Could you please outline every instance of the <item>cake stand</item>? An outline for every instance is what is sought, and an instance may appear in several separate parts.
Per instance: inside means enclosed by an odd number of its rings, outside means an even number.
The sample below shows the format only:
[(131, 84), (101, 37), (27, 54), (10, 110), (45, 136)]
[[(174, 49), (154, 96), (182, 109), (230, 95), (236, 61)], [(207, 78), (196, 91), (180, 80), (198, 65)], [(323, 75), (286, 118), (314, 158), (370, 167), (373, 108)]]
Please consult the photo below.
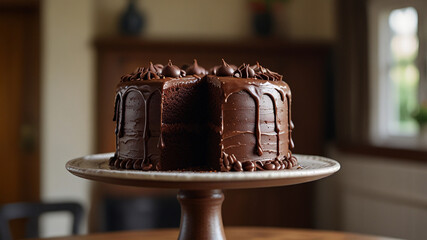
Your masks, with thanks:
[(132, 186), (180, 189), (177, 196), (181, 206), (181, 218), (179, 240), (200, 239), (225, 239), (221, 213), (221, 206), (224, 199), (222, 189), (242, 189), (292, 185), (316, 180), (330, 175), (339, 170), (340, 166), (338, 162), (324, 157), (303, 155), (296, 155), (301, 167), (289, 170), (244, 172), (189, 172), (167, 171), (153, 172), (155, 171), (119, 170), (113, 169), (108, 165), (109, 159), (114, 153), (96, 154), (74, 159), (67, 162), (66, 167), (68, 171), (77, 176), (88, 179), (109, 183)]

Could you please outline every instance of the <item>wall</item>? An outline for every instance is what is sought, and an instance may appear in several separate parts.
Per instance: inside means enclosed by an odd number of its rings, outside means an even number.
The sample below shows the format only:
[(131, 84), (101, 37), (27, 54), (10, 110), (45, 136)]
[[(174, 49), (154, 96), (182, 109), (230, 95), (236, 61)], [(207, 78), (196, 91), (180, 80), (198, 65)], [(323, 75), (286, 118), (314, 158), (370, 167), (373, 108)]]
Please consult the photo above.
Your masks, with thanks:
[(317, 40), (334, 41), (336, 36), (336, 17), (335, 0), (292, 0), (287, 2), (283, 9), (277, 14), (279, 23), (278, 35), (297, 40)]
[(330, 157), (340, 162), (342, 167), (339, 173), (317, 183), (316, 220), (319, 228), (326, 229), (333, 229), (407, 239), (427, 239), (427, 189), (426, 185), (427, 179), (427, 165), (403, 159), (397, 160), (353, 154), (344, 153), (332, 148), (329, 152)]
[[(65, 170), (65, 161), (81, 156), (92, 153), (94, 136), (93, 131), (93, 122), (94, 66), (92, 45), (93, 33), (93, 2), (85, 0), (47, 0), (42, 3), (42, 75), (41, 80), (42, 112), (41, 116), (42, 124), (41, 188), (42, 200), (46, 201), (69, 200), (78, 200), (88, 206), (88, 181), (73, 176)], [(62, 216), (49, 218), (47, 223), (42, 225), (48, 227), (43, 229), (44, 236), (52, 236), (67, 232), (65, 226), (68, 218)]]
[[(120, 14), (126, 6), (127, 1), (109, 0), (43, 0), (42, 5), (42, 109), (42, 154), (41, 187), (43, 200), (75, 199), (82, 202), (88, 211), (90, 182), (71, 175), (65, 169), (65, 161), (94, 152), (94, 126), (95, 65), (94, 52), (92, 43), (95, 37), (108, 36), (117, 34), (117, 24)], [(139, 8), (146, 14), (147, 22), (145, 37), (153, 39), (163, 38), (172, 39), (209, 39), (222, 40), (251, 37), (250, 16), (246, 0), (187, 0), (177, 1), (155, 0), (138, 0)], [(300, 40), (326, 40), (331, 41), (335, 38), (334, 0), (294, 0), (286, 3), (276, 14), (278, 21), (278, 35)], [(64, 216), (46, 217), (47, 224), (43, 224), (44, 237), (65, 233), (68, 219)]]
[[(196, 38), (209, 39), (213, 38), (215, 39), (234, 38), (246, 35), (250, 30), (246, 20), (248, 13), (244, 0), (237, 0), (233, 1), (223, 0), (212, 1), (208, 0), (202, 0), (198, 1), (192, 0), (175, 1), (159, 0), (138, 1), (138, 6), (140, 10), (145, 16), (147, 22), (144, 34), (147, 38), (157, 39), (159, 38), (192, 39)], [(96, 24), (98, 33), (101, 36), (117, 34), (118, 24), (121, 14), (126, 7), (127, 2), (110, 0), (106, 1), (102, 0), (96, 0), (98, 3)]]
[[(251, 37), (251, 17), (249, 5), (247, 0), (186, 0), (178, 1), (156, 0), (138, 0), (137, 4), (140, 11), (144, 13), (147, 24), (143, 36), (152, 39), (164, 38), (173, 39), (208, 39), (219, 40)], [(277, 21), (276, 29), (279, 36), (299, 40), (335, 40), (335, 0), (290, 0), (281, 5), (274, 13)], [(96, 0), (96, 14), (95, 27), (97, 36), (108, 36), (118, 34), (118, 22), (121, 14), (126, 7), (126, 1), (106, 0)]]

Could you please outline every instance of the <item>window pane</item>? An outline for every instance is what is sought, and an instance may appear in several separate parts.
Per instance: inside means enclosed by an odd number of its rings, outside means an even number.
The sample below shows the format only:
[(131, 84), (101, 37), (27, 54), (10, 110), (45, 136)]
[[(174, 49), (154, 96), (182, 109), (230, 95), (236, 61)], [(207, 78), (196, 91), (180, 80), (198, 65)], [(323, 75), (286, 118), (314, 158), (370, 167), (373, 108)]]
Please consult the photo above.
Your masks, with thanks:
[(389, 57), (388, 78), (389, 92), (388, 119), (390, 119), (387, 125), (388, 132), (391, 134), (402, 135), (414, 135), (418, 131), (418, 127), (411, 114), (416, 110), (417, 104), (417, 99), (419, 76), (419, 70), (416, 64), (416, 60), (418, 55), (419, 43), (417, 34), (418, 28), (418, 14), (413, 7), (392, 10), (390, 14), (388, 20), (390, 30), (389, 47)]

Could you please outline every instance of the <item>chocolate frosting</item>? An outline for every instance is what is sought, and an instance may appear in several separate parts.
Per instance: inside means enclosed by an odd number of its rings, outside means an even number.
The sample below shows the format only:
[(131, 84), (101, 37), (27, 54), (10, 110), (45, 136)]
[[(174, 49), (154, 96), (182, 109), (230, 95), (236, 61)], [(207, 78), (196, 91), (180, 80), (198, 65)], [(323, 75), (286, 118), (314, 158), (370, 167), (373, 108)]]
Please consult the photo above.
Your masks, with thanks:
[[(248, 94), (254, 101), (255, 105), (255, 128), (253, 132), (256, 140), (255, 145), (255, 152), (258, 156), (262, 156), (265, 152), (262, 146), (262, 138), (261, 125), (263, 125), (260, 120), (261, 103), (264, 95), (269, 96), (273, 104), (274, 120), (275, 118), (274, 129), (277, 141), (277, 148), (275, 160), (277, 160), (277, 163), (271, 163), (285, 165), (280, 168), (281, 169), (290, 168), (296, 165), (291, 162), (291, 150), (294, 146), (291, 135), (293, 124), (291, 121), (291, 113), (290, 109), (291, 99), (291, 93), (288, 85), (282, 81), (275, 83), (269, 83), (269, 81), (261, 80), (242, 79), (235, 81), (230, 77), (222, 77), (217, 79), (222, 83), (222, 90), (224, 94), (225, 100), (224, 104), (228, 102), (228, 98), (235, 93), (244, 92)], [(224, 139), (229, 139), (231, 135), (234, 137), (245, 132), (228, 129), (230, 130), (225, 131), (224, 124), (221, 131)], [(286, 131), (288, 137), (287, 141), (289, 145), (287, 149), (281, 150), (281, 142), (285, 140), (279, 136), (285, 133)], [(273, 170), (273, 166), (268, 164), (265, 167), (266, 162), (262, 161), (259, 167), (265, 170)], [(288, 112), (287, 116), (279, 115), (279, 104), (282, 112), (284, 110)], [(283, 129), (283, 120), (287, 120), (287, 129)], [(239, 164), (235, 168), (233, 164), (233, 171), (240, 171)], [(248, 160), (239, 160), (236, 155), (238, 161), (246, 162)], [(224, 105), (223, 104), (222, 111), (225, 111)], [(224, 157), (228, 157), (223, 154), (223, 161), (224, 163)], [(279, 169), (276, 165), (274, 169)], [(287, 105), (284, 109), (283, 104)], [(239, 145), (233, 145), (234, 148)], [(279, 96), (275, 97), (278, 92)]]
[[(149, 151), (147, 150), (150, 144), (162, 145), (161, 137), (155, 127), (151, 123), (160, 121), (160, 116), (155, 110), (160, 108), (161, 88), (165, 82), (161, 81), (147, 81), (144, 85), (132, 83), (131, 84), (123, 83), (118, 85), (118, 90), (116, 95), (116, 99), (114, 119), (116, 122), (116, 153), (110, 164), (116, 168), (129, 169), (155, 170), (158, 164), (159, 154), (157, 148), (153, 148)], [(154, 74), (152, 70), (147, 69), (150, 74)]]
[(263, 70), (264, 69), (260, 66), (259, 62), (256, 62), (256, 65), (252, 65), (251, 68), (256, 72), (262, 72)]
[(221, 67), (221, 65), (216, 65), (218, 66), (215, 66), (209, 69), (209, 74), (216, 75), (216, 73), (219, 67)]
[(210, 69), (209, 73), (218, 76), (223, 77), (227, 77), (232, 76), (238, 78), (254, 78), (263, 80), (276, 81), (281, 81), (283, 77), (279, 74), (261, 66), (257, 61), (256, 65), (251, 66), (248, 64), (243, 64), (238, 68), (232, 65), (227, 64), (222, 58), (223, 63), (222, 65), (216, 66)]
[(192, 65), (185, 69), (187, 75), (198, 75), (200, 76), (208, 74), (204, 67), (199, 66), (196, 59), (194, 59), (194, 61)]
[(143, 80), (158, 79), (160, 79), (160, 75), (162, 70), (161, 68), (157, 67), (151, 62), (149, 67), (144, 69), (145, 70), (141, 73), (141, 77), (139, 77)]
[(218, 76), (233, 76), (235, 69), (228, 64), (226, 63), (224, 59), (222, 59), (222, 65), (218, 68), (217, 69), (215, 75)]
[(129, 74), (127, 74), (121, 77), (121, 82), (138, 81), (144, 80), (159, 79), (169, 77), (175, 78), (182, 77), (186, 76), (185, 72), (176, 66), (172, 64), (170, 60), (167, 66), (163, 66), (162, 64), (153, 64), (151, 61), (149, 66), (147, 67), (139, 67), (133, 72)]
[(141, 80), (141, 74), (144, 72), (145, 68), (143, 67), (138, 67), (135, 71), (129, 74), (127, 74), (121, 77), (121, 82), (126, 82), (130, 81)]
[(268, 69), (267, 68), (265, 73), (256, 74), (260, 77), (257, 77), (264, 80), (281, 81), (283, 77), (279, 74), (275, 72), (271, 71)]
[[(162, 74), (162, 71), (164, 67), (162, 64), (154, 64), (153, 67), (155, 71), (159, 74)], [(151, 66), (151, 61), (150, 63), (150, 68)]]
[(174, 78), (183, 77), (186, 75), (186, 72), (175, 65), (173, 65), (171, 61), (170, 59), (167, 65), (163, 67), (162, 73), (163, 77), (170, 77)]
[(262, 67), (257, 61), (257, 64), (250, 67), (255, 71), (256, 77), (256, 78), (266, 80), (277, 81), (281, 81), (283, 77), (279, 74), (268, 69), (264, 67)]
[(254, 69), (251, 68), (249, 64), (247, 64), (243, 63), (234, 73), (233, 75), (234, 77), (247, 78), (255, 78), (256, 75)]
[[(134, 83), (128, 81), (171, 78), (178, 78), (184, 75), (184, 71), (173, 65), (170, 61), (164, 68), (160, 65), (150, 63), (149, 68), (137, 68), (133, 73), (123, 76), (116, 95), (114, 120), (116, 121), (116, 154), (111, 160), (110, 165), (120, 168), (150, 170), (168, 170), (168, 164), (160, 157), (169, 146), (170, 140), (162, 134), (168, 122), (163, 122), (159, 112), (168, 104), (161, 96), (174, 93), (176, 87), (190, 89), (191, 84), (197, 84), (202, 87), (194, 91), (206, 91), (209, 95), (206, 100), (214, 110), (217, 105), (219, 110), (194, 111), (194, 112), (208, 114), (212, 113), (220, 119), (222, 123), (209, 122), (220, 136), (220, 152), (216, 159), (215, 170), (226, 171), (246, 171), (290, 169), (298, 164), (291, 151), (294, 147), (291, 134), (294, 126), (291, 120), (291, 93), (288, 85), (281, 80), (282, 76), (263, 67), (258, 63), (254, 67), (243, 63), (237, 70), (223, 60), (223, 64), (216, 69), (216, 76), (208, 75), (202, 78), (194, 75), (171, 81), (166, 80), (158, 81), (148, 81), (144, 83)], [(254, 144), (247, 145), (247, 140), (255, 138)], [(201, 68), (195, 59), (193, 69)], [(176, 156), (176, 149), (171, 151), (171, 156)], [(211, 86), (214, 92), (209, 92), (207, 86)], [(168, 88), (173, 89), (169, 93), (165, 92)], [(175, 101), (171, 97), (169, 101)]]

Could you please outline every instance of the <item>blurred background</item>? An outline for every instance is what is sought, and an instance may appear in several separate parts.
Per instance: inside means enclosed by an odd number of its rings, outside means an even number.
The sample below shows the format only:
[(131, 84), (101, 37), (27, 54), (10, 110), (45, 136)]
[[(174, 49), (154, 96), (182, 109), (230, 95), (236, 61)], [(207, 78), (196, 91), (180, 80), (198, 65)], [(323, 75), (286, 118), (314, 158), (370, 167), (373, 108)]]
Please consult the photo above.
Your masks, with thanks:
[[(2, 152), (0, 174), (0, 204), (27, 201), (59, 202), (75, 201), (83, 205), (85, 212), (80, 233), (168, 227), (178, 227), (180, 213), (175, 190), (141, 189), (90, 182), (71, 175), (65, 169), (65, 162), (83, 155), (114, 151), (113, 103), (115, 86), (122, 75), (151, 62), (166, 64), (169, 58), (177, 65), (188, 64), (196, 57), (200, 65), (209, 68), (220, 63), (221, 58), (238, 65), (244, 62), (253, 64), (257, 61), (284, 76), (293, 93), (292, 117), (295, 124), (294, 137), (296, 153), (327, 156), (340, 161), (342, 168), (339, 173), (320, 181), (288, 187), (226, 191), (223, 212), (225, 226), (270, 226), (327, 229), (411, 239), (427, 239), (427, 78), (427, 2), (423, 0), (198, 0), (167, 1), (163, 0), (0, 0), (0, 148)], [(45, 237), (68, 234), (68, 225), (72, 222), (67, 214), (55, 213), (42, 216), (41, 235)], [(14, 237), (23, 237), (23, 223), (18, 221), (11, 224)]]

